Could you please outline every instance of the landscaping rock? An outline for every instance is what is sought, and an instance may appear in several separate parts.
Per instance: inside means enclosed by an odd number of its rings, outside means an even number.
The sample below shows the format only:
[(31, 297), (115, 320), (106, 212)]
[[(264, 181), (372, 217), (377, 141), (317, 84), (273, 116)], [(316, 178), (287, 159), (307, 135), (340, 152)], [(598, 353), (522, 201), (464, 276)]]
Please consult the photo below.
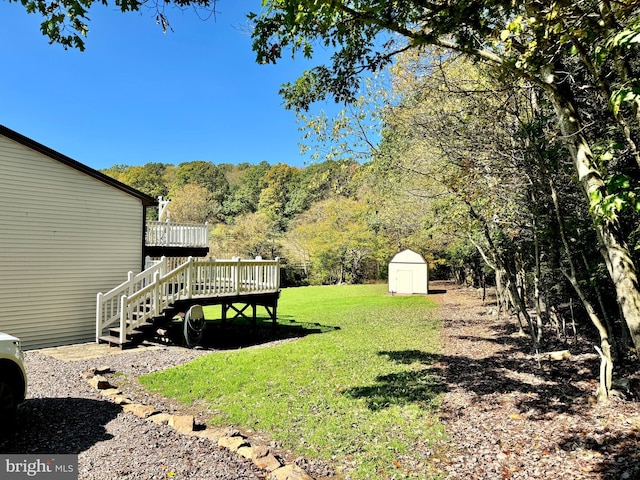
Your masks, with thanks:
[(258, 459), (267, 456), (270, 452), (270, 451), (269, 447), (262, 445), (260, 445), (253, 448), (253, 452), (252, 459)]
[(238, 436), (242, 436), (241, 432), (237, 429), (233, 427), (227, 427), (223, 432), (223, 436), (230, 437)]
[(242, 446), (246, 446), (248, 445), (245, 438), (241, 436), (224, 436), (218, 439), (218, 445), (227, 448), (232, 451), (236, 451)]
[(295, 465), (287, 465), (273, 471), (269, 477), (269, 480), (313, 480), (313, 478), (306, 473), (306, 472), (299, 467)]
[(170, 422), (169, 421), (172, 416), (170, 414), (164, 413), (158, 413), (148, 417), (148, 420), (152, 421), (157, 424), (160, 425), (166, 425)]
[(123, 406), (123, 411), (132, 413), (136, 416), (140, 418), (147, 418), (151, 416), (155, 413), (157, 413), (155, 407), (139, 404), (127, 404)]
[(224, 436), (224, 430), (220, 428), (207, 428), (203, 430), (197, 430), (192, 433), (198, 437), (205, 438), (216, 443), (218, 442), (220, 438)]
[(96, 373), (95, 368), (92, 368), (81, 373), (81, 377), (85, 379), (89, 379), (94, 376), (96, 375)]
[(113, 402), (118, 405), (124, 405), (133, 403), (130, 398), (127, 397), (123, 395), (118, 395), (113, 398)]
[(250, 459), (252, 459), (253, 455), (253, 452), (254, 448), (250, 446), (243, 446), (238, 449), (237, 453), (245, 458)]
[(99, 375), (96, 375), (89, 379), (90, 386), (91, 384), (95, 389), (103, 390), (113, 388), (112, 386), (107, 379), (103, 376)]
[(194, 417), (190, 415), (172, 415), (169, 419), (168, 424), (180, 433), (185, 434), (192, 434), (194, 426)]
[(101, 391), (102, 395), (107, 396), (112, 396), (114, 397), (122, 393), (119, 389), (111, 387), (111, 388), (104, 389)]
[(253, 450), (253, 454), (251, 458), (255, 465), (259, 467), (268, 471), (273, 471), (281, 467), (282, 463), (273, 455), (270, 449), (266, 446), (256, 446)]
[(259, 458), (252, 458), (253, 463), (260, 468), (266, 470), (270, 472), (274, 471), (282, 467), (282, 463), (271, 453), (268, 454)]

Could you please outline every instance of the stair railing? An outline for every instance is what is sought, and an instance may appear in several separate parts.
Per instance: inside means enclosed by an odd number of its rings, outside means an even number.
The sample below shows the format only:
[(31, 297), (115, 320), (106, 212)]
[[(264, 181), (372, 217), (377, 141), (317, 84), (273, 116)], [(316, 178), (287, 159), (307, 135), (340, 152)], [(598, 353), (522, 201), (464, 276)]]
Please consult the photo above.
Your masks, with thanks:
[[(117, 308), (110, 302), (108, 309), (116, 309), (118, 317), (114, 319), (114, 312), (109, 311), (111, 315), (107, 322), (103, 321), (102, 329), (120, 320), (119, 342), (125, 343), (128, 334), (138, 326), (155, 317), (161, 316), (164, 311), (179, 300), (202, 297), (235, 296), (246, 294), (276, 292), (280, 289), (280, 274), (279, 259), (268, 261), (258, 258), (254, 260), (198, 260), (190, 257), (185, 263), (166, 273), (160, 268), (153, 272), (153, 278), (136, 290), (121, 291)], [(103, 296), (102, 301), (108, 295), (113, 295), (115, 289)], [(97, 300), (100, 304), (100, 295)]]
[(162, 257), (158, 262), (149, 262), (147, 259), (147, 265), (152, 265), (143, 271), (135, 275), (130, 271), (127, 275), (127, 280), (106, 293), (98, 293), (96, 304), (96, 341), (110, 327), (120, 320), (121, 298), (124, 295), (128, 296), (152, 283), (156, 273), (164, 274), (167, 267), (167, 257)]

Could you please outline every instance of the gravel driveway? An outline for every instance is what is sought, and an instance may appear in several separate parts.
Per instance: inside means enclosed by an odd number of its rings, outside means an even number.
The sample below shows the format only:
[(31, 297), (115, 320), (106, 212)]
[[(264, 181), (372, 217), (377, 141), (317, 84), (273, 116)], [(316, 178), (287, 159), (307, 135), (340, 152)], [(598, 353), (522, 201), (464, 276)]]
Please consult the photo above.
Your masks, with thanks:
[(78, 454), (80, 480), (148, 479), (264, 479), (267, 475), (250, 461), (216, 445), (207, 439), (182, 435), (165, 425), (159, 425), (122, 411), (121, 407), (106, 399), (82, 377), (81, 373), (106, 364), (116, 371), (136, 375), (152, 372), (188, 361), (207, 352), (176, 347), (142, 348), (115, 355), (85, 360), (62, 360), (36, 350), (24, 353), (29, 385), (28, 399), (20, 406), (18, 416), (19, 431), (0, 441), (0, 453), (41, 454)]

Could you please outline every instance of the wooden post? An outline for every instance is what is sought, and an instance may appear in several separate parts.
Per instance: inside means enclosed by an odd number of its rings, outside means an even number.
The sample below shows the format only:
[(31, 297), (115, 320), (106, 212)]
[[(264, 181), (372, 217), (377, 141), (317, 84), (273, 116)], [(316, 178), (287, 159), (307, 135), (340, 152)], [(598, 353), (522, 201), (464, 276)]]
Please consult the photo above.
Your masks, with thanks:
[(240, 296), (241, 288), (241, 272), (240, 274), (241, 266), (241, 260), (238, 256), (236, 264), (235, 280), (236, 284), (235, 285), (235, 289), (236, 295)]
[(102, 322), (103, 314), (103, 293), (99, 292), (97, 295), (96, 304), (96, 342), (99, 343), (99, 338), (102, 334), (102, 330), (103, 320)]
[(187, 264), (185, 275), (187, 298), (191, 299), (193, 295), (192, 289), (193, 289), (192, 273), (193, 267), (194, 259), (191, 255), (188, 259)]
[(127, 296), (133, 295), (131, 294), (134, 293), (134, 286), (135, 288), (134, 282), (134, 278), (135, 276), (132, 271), (129, 271), (127, 275), (127, 283), (128, 281), (127, 290)]
[(167, 272), (167, 258), (166, 256), (162, 256), (160, 261), (161, 263), (160, 267), (159, 268), (161, 275), (164, 276)]
[(161, 310), (162, 310), (161, 305), (161, 289), (160, 282), (161, 274), (158, 270), (154, 273), (154, 277), (153, 281), (154, 283), (153, 296), (153, 307), (152, 305), (153, 313), (152, 311), (153, 316), (158, 316)]
[(126, 339), (126, 329), (127, 307), (127, 302), (128, 298), (127, 295), (122, 295), (120, 303), (120, 327), (119, 340), (120, 344), (124, 344)]

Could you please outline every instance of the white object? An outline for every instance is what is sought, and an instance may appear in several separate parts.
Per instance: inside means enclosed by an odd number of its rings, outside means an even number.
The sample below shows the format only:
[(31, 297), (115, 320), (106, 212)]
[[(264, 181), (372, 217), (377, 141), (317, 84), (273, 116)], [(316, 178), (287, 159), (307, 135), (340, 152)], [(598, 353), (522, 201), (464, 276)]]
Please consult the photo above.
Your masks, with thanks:
[(428, 266), (423, 256), (416, 252), (408, 249), (405, 249), (395, 255), (389, 264), (389, 293), (410, 295), (417, 294), (428, 294)]

